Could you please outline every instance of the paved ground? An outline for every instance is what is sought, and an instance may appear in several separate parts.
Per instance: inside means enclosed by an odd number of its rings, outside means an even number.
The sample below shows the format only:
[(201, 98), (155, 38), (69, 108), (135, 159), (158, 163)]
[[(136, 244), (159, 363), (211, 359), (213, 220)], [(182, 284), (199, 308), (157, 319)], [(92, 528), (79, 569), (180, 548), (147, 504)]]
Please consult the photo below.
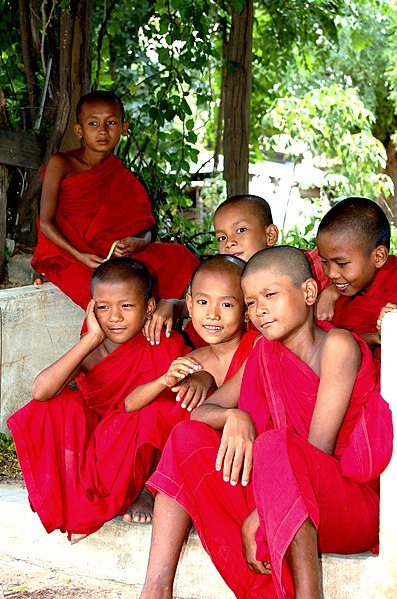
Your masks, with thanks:
[(0, 599), (20, 599), (24, 598), (47, 599), (67, 599), (71, 598), (90, 599), (97, 597), (108, 599), (135, 599), (139, 598), (139, 592), (124, 584), (114, 581), (103, 582), (89, 577), (76, 576), (52, 569), (37, 567), (22, 561), (13, 559), (7, 560), (0, 558)]

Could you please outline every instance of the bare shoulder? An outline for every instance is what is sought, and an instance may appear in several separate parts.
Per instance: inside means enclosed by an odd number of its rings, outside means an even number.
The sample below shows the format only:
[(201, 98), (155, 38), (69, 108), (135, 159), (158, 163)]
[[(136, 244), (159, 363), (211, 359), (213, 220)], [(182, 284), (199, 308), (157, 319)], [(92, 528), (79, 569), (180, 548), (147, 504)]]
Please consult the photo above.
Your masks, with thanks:
[(57, 177), (62, 178), (67, 175), (70, 168), (70, 161), (67, 153), (63, 152), (57, 152), (50, 157), (46, 167), (45, 177), (54, 176), (59, 176)]
[(343, 362), (352, 366), (359, 366), (361, 362), (361, 350), (356, 340), (349, 330), (333, 328), (327, 332), (321, 349), (321, 361), (323, 362), (324, 359), (329, 360), (334, 364)]

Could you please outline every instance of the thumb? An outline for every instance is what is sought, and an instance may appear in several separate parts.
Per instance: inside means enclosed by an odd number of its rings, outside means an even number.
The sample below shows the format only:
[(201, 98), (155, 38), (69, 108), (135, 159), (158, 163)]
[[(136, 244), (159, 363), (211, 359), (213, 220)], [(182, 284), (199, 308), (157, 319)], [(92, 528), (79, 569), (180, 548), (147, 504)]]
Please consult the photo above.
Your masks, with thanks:
[(167, 319), (166, 324), (166, 331), (165, 333), (167, 338), (169, 338), (171, 334), (173, 325), (173, 320), (171, 317)]

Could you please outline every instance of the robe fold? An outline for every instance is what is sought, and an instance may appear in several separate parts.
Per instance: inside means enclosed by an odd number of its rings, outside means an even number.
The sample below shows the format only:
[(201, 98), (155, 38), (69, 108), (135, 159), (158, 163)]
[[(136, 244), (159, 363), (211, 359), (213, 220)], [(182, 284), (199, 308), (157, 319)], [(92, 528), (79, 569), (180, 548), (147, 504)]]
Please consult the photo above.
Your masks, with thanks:
[(372, 333), (377, 331), (376, 324), (377, 319), (382, 308), (389, 302), (397, 303), (397, 256), (389, 255), (388, 259), (383, 267), (379, 269), (373, 282), (364, 294), (351, 297), (342, 296), (336, 301), (335, 312), (332, 322), (337, 328), (344, 328), (358, 334)]
[(10, 417), (7, 422), (13, 436), (32, 509), (37, 512), (47, 532), (59, 529), (63, 532), (85, 534), (93, 533), (114, 516), (124, 513), (141, 491), (151, 471), (154, 448), (162, 450), (170, 431), (174, 424), (190, 415), (175, 402), (175, 394), (168, 390), (138, 412), (126, 413), (124, 405), (125, 397), (136, 387), (160, 376), (167, 371), (173, 360), (189, 352), (180, 335), (174, 332), (169, 339), (163, 338), (160, 345), (152, 347), (141, 333), (119, 347), (96, 364), (88, 373), (79, 375), (76, 380), (79, 389), (66, 388), (57, 396), (43, 403), (34, 399)]
[[(129, 236), (134, 236), (153, 227), (155, 223), (147, 192), (138, 180), (123, 164), (121, 160), (111, 154), (106, 160), (94, 168), (74, 175), (63, 180), (60, 192), (56, 217), (57, 226), (70, 243), (81, 252), (94, 254), (106, 258), (114, 241)], [(89, 287), (92, 271), (48, 239), (40, 230), (38, 219), (38, 241), (32, 260), (32, 267), (56, 285), (76, 303), (85, 310), (91, 298)], [(133, 255), (134, 259), (139, 260), (147, 266), (154, 278), (154, 291), (157, 296), (163, 298), (178, 298), (182, 296), (189, 282), (192, 273), (199, 261), (185, 246), (172, 243), (150, 243), (144, 251)]]
[[(284, 557), (289, 544), (304, 521), (309, 517), (317, 528), (319, 551), (339, 553), (355, 553), (371, 549), (377, 544), (379, 512), (379, 472), (372, 472), (372, 456), (385, 467), (391, 455), (393, 433), (390, 410), (379, 394), (379, 377), (378, 366), (365, 342), (357, 338), (362, 354), (362, 364), (358, 374), (348, 409), (338, 437), (334, 456), (329, 456), (308, 443), (307, 439), (318, 390), (319, 378), (308, 366), (279, 342), (271, 342), (262, 337), (249, 356), (243, 377), (239, 407), (251, 414), (258, 436), (254, 445), (253, 479), (246, 488), (223, 482), (222, 473), (215, 470), (215, 462), (221, 435), (203, 423), (193, 421), (176, 424), (167, 442), (156, 472), (149, 478), (149, 486), (177, 500), (190, 514), (204, 547), (227, 584), (240, 599), (294, 597), (293, 585)], [(256, 574), (248, 568), (242, 553), (241, 525), (256, 507), (261, 521), (256, 536), (258, 561), (270, 560), (272, 576)], [(357, 429), (363, 426), (362, 416), (371, 401), (371, 417), (383, 419), (385, 412), (383, 436), (370, 435), (371, 448), (356, 445)], [(365, 459), (369, 462), (366, 469), (367, 482), (359, 482), (344, 473), (344, 466), (354, 477), (358, 462)], [(332, 327), (327, 323), (320, 323), (325, 330)], [(345, 453), (348, 457), (342, 466)], [(357, 479), (363, 475), (357, 471)]]

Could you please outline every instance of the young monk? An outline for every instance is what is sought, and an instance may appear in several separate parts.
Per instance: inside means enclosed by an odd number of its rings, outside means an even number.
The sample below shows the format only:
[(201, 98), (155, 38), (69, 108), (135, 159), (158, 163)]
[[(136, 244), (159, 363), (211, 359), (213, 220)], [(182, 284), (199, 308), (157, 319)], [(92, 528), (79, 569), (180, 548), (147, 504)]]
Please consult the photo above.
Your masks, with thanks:
[[(230, 197), (218, 206), (214, 214), (214, 228), (220, 254), (234, 255), (246, 261), (259, 250), (275, 246), (278, 238), (278, 230), (273, 221), (271, 209), (267, 201), (259, 196), (248, 194), (243, 194)], [(144, 333), (150, 343), (159, 343), (162, 328), (166, 327), (166, 335), (172, 330), (174, 321), (188, 315), (184, 300), (160, 300), (151, 320), (145, 323)], [(306, 251), (315, 277), (319, 284), (319, 288), (322, 292), (317, 306), (317, 310), (328, 312), (333, 306), (335, 299), (335, 292), (324, 291), (330, 281), (325, 275), (316, 250)], [(187, 323), (185, 330), (195, 348), (200, 347), (203, 343), (195, 333), (191, 324)]]
[(381, 340), (377, 328), (377, 321), (383, 308), (390, 302), (397, 303), (397, 256), (389, 255), (390, 243), (390, 226), (384, 211), (374, 202), (365, 198), (352, 197), (337, 203), (324, 217), (319, 225), (316, 242), (326, 275), (331, 279), (339, 294), (335, 307), (335, 312), (330, 319), (335, 326), (348, 329), (360, 335), (379, 356)]
[(168, 372), (156, 379), (134, 389), (125, 400), (127, 411), (141, 409), (168, 387), (178, 391), (177, 401), (182, 401), (182, 407), (190, 411), (205, 400), (208, 388), (190, 388), (190, 379), (179, 385), (181, 380), (201, 369), (213, 377), (216, 389), (237, 372), (247, 357), (258, 334), (257, 330), (244, 333), (245, 309), (240, 281), (245, 262), (239, 258), (223, 255), (209, 256), (195, 269), (186, 298), (188, 310), (196, 333), (205, 342), (205, 346), (199, 348), (173, 362)]
[(239, 599), (272, 598), (320, 599), (318, 551), (353, 553), (365, 551), (377, 545), (379, 509), (379, 475), (390, 459), (392, 448), (392, 427), (390, 410), (379, 394), (378, 368), (366, 343), (346, 330), (335, 329), (328, 323), (315, 324), (314, 314), (317, 286), (304, 253), (294, 248), (277, 247), (256, 253), (244, 268), (242, 286), (250, 317), (263, 336), (249, 356), (244, 370), (239, 408), (236, 401), (238, 374), (219, 389), (201, 406), (194, 410), (190, 421), (178, 424), (170, 435), (158, 467), (147, 484), (160, 492), (156, 495), (149, 565), (141, 599), (171, 598), (173, 579), (180, 549), (185, 538), (191, 516), (204, 546), (224, 579)]
[[(187, 413), (176, 406), (173, 393), (165, 393), (150, 405), (132, 414), (125, 413), (124, 400), (135, 387), (149, 381), (163, 373), (175, 359), (188, 352), (181, 336), (175, 332), (159, 346), (149, 346), (141, 331), (145, 318), (154, 309), (155, 303), (151, 295), (151, 277), (145, 266), (130, 258), (116, 258), (103, 263), (94, 271), (91, 284), (92, 299), (87, 308), (87, 332), (72, 349), (38, 375), (32, 389), (34, 399), (9, 418), (8, 423), (13, 435), (32, 508), (37, 512), (48, 533), (55, 529), (67, 531), (69, 540), (74, 542), (99, 529), (104, 522), (127, 510), (131, 519), (140, 522), (151, 521), (152, 501), (145, 493), (139, 497), (155, 461), (155, 448), (161, 450), (173, 424)], [(75, 377), (79, 388), (72, 389), (67, 386)]]
[(90, 279), (93, 271), (105, 258), (133, 256), (147, 266), (154, 277), (154, 294), (163, 297), (182, 297), (198, 259), (183, 246), (170, 243), (151, 243), (151, 230), (155, 224), (147, 192), (138, 180), (113, 153), (120, 140), (128, 131), (128, 122), (124, 120), (124, 108), (119, 97), (108, 91), (95, 91), (83, 96), (77, 104), (74, 131), (82, 146), (67, 152), (58, 152), (51, 157), (45, 169), (38, 226), (38, 242), (33, 256), (32, 265), (35, 270), (42, 274), (85, 310), (90, 300)]

